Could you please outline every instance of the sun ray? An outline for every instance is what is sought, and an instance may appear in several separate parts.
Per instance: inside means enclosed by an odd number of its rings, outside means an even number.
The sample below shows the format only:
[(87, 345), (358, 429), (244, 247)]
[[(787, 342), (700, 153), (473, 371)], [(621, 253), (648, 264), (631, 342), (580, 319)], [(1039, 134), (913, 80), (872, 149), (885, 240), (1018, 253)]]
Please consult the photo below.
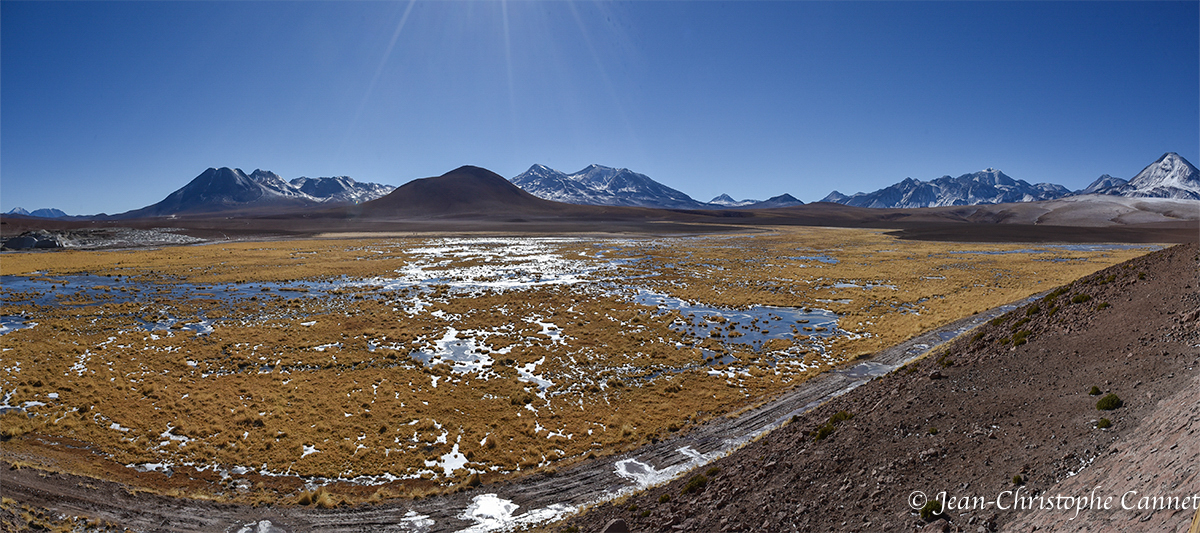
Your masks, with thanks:
[(359, 106), (348, 126), (342, 141), (335, 155), (335, 160), (339, 160), (371, 97), (381, 75), (392, 54), (395, 46), (403, 30), (417, 0), (409, 0), (374, 73), (365, 91)]

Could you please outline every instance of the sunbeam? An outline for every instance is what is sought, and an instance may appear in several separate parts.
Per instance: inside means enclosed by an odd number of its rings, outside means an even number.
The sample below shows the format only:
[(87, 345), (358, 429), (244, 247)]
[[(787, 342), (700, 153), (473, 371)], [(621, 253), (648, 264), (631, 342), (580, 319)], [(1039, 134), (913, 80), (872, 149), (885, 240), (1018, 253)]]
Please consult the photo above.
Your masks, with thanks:
[(348, 125), (342, 140), (333, 160), (340, 160), (346, 146), (367, 104), (382, 73), (405, 26), (416, 0), (409, 0), (398, 24), (377, 66), (354, 116)]

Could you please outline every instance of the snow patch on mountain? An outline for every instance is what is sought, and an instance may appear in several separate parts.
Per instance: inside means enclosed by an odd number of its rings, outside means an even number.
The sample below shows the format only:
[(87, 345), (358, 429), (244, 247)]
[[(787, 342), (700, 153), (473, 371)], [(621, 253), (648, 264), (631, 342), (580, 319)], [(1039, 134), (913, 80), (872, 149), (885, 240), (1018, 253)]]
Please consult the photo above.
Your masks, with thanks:
[(392, 191), (394, 187), (371, 183), (359, 183), (347, 177), (329, 178), (298, 178), (289, 183), (273, 172), (259, 169), (247, 175), (240, 169), (223, 167), (208, 169), (183, 187), (173, 192), (160, 202), (144, 208), (113, 216), (116, 218), (132, 218), (162, 216), (189, 213), (203, 213), (262, 207), (278, 208), (295, 208), (342, 203), (358, 203), (381, 197)]
[(1022, 180), (1014, 180), (998, 170), (990, 169), (953, 178), (946, 176), (927, 182), (910, 178), (898, 183), (871, 193), (858, 193), (848, 196), (835, 190), (820, 201), (863, 207), (894, 208), (929, 207), (1042, 201), (1091, 194), (1113, 195), (1134, 198), (1162, 198), (1192, 200), (1200, 200), (1200, 171), (1184, 158), (1173, 152), (1167, 152), (1129, 181), (1105, 173), (1087, 187), (1073, 192), (1060, 185), (1048, 183), (1030, 184)]
[(7, 212), (6, 214), (41, 218), (48, 218), (52, 219), (61, 218), (67, 218), (71, 216), (66, 213), (56, 208), (45, 208), (37, 209), (31, 212), (19, 207), (15, 207)]
[(1200, 200), (1200, 171), (1184, 158), (1173, 152), (1167, 152), (1157, 160), (1145, 168), (1129, 181), (1104, 175), (1078, 194), (1101, 194), (1140, 198), (1166, 198)]
[(710, 204), (727, 207), (740, 207), (749, 205), (759, 203), (759, 200), (750, 199), (736, 200), (727, 194), (722, 194), (709, 201)]
[(623, 168), (613, 168), (594, 164), (572, 174), (567, 174), (536, 163), (527, 171), (509, 180), (527, 192), (543, 199), (573, 204), (695, 209), (707, 208), (706, 204), (696, 201), (686, 194), (657, 182), (646, 176)]
[(1069, 195), (1070, 191), (1060, 185), (1046, 183), (1030, 184), (1022, 180), (1016, 180), (995, 169), (989, 168), (982, 171), (962, 175), (956, 178), (947, 175), (928, 182), (911, 178), (871, 193), (857, 193), (848, 197), (835, 191), (821, 201), (832, 202), (861, 207), (884, 208), (912, 208), (988, 204), (1049, 200)]

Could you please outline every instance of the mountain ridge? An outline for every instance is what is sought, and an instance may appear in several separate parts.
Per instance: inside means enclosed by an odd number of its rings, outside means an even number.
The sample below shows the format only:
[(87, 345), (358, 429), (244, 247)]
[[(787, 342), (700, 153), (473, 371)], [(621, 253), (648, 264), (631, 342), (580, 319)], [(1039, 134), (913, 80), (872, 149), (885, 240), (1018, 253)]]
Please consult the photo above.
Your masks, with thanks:
[(543, 199), (579, 205), (650, 207), (678, 209), (703, 209), (707, 204), (695, 200), (684, 193), (655, 181), (643, 174), (637, 173), (625, 168), (616, 168), (593, 164), (575, 173), (567, 174), (540, 164), (534, 164), (530, 169), (510, 180), (513, 184), (535, 196)]
[(820, 201), (868, 208), (912, 208), (1014, 203), (1054, 200), (1081, 195), (1096, 194), (1143, 198), (1162, 198), (1200, 200), (1200, 172), (1184, 158), (1173, 152), (1168, 152), (1142, 170), (1136, 177), (1128, 181), (1105, 173), (1084, 189), (1071, 191), (1061, 185), (1050, 183), (1033, 184), (1012, 178), (993, 168), (952, 178), (948, 175), (928, 181), (910, 178), (870, 193), (861, 192), (847, 195), (835, 190)]
[(109, 217), (120, 219), (218, 213), (251, 209), (296, 209), (321, 205), (358, 203), (381, 197), (396, 188), (375, 183), (361, 183), (345, 176), (330, 178), (297, 178), (289, 182), (270, 171), (257, 169), (248, 175), (239, 168), (211, 167), (158, 203)]
[(46, 218), (53, 219), (68, 218), (72, 216), (56, 208), (41, 208), (30, 212), (21, 207), (15, 207), (4, 214), (40, 218)]
[(709, 202), (701, 202), (680, 191), (658, 182), (643, 174), (637, 173), (625, 168), (616, 168), (593, 164), (571, 175), (540, 164), (534, 164), (525, 172), (514, 177), (510, 181), (519, 187), (542, 199), (580, 205), (642, 207), (673, 209), (749, 209), (792, 206), (804, 204), (789, 194), (780, 195), (764, 201), (752, 200), (737, 201), (727, 194), (719, 195)]
[(1105, 174), (1099, 178), (1085, 189), (1086, 193), (1112, 195), (1141, 198), (1166, 198), (1200, 200), (1200, 171), (1186, 159), (1174, 152), (1167, 152), (1128, 181)]

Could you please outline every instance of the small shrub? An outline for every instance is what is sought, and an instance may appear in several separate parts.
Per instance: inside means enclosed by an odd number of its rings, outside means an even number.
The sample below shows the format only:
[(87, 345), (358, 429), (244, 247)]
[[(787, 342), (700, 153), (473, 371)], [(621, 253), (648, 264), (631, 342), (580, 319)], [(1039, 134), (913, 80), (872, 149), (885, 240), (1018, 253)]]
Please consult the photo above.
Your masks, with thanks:
[(647, 517), (650, 515), (650, 511), (648, 509), (642, 511), (639, 516), (643, 518)]
[(1110, 420), (1106, 418), (1101, 418), (1097, 423), (1097, 428), (1101, 429), (1105, 429), (1109, 428), (1113, 425)]
[(713, 466), (708, 469), (705, 474), (709, 477), (713, 477), (720, 472), (720, 468), (715, 466)]
[(1103, 302), (1098, 305), (1096, 309), (1098, 310), (1102, 310), (1107, 308), (1111, 306), (1111, 304), (1107, 302)]
[(638, 506), (635, 504), (633, 504), (627, 509), (631, 512), (635, 512), (638, 510)]
[(1145, 272), (1139, 272), (1138, 277), (1139, 280), (1144, 280), (1145, 278)]
[(1025, 478), (1018, 474), (1012, 477), (1012, 483), (1015, 485), (1024, 485), (1025, 483)]
[(681, 490), (681, 494), (685, 494), (697, 492), (703, 489), (708, 482), (708, 478), (702, 474), (695, 476), (689, 480)]
[(1013, 335), (1012, 339), (1014, 346), (1022, 345), (1026, 343), (1028, 338), (1032, 333), (1030, 330), (1023, 330)]
[(1031, 320), (1028, 316), (1020, 319), (1012, 326), (1012, 330), (1015, 331), (1019, 328), (1025, 324), (1030, 322)]
[(572, 525), (567, 527), (562, 531), (565, 533), (579, 533), (579, 527), (577, 526)]
[(940, 518), (942, 511), (942, 503), (938, 500), (934, 499), (926, 502), (920, 511), (920, 515), (921, 519), (927, 522), (932, 522)]
[(671, 498), (669, 494), (664, 493), (659, 497), (658, 501), (660, 504), (664, 504), (669, 502)]
[(820, 426), (811, 434), (815, 441), (823, 440), (835, 431), (837, 425), (846, 420), (853, 418), (854, 414), (843, 410), (832, 415), (826, 423)]
[(1069, 287), (1061, 287), (1049, 293), (1042, 301), (1051, 302), (1069, 291)]
[(1092, 299), (1091, 295), (1085, 294), (1076, 294), (1070, 301), (1075, 304), (1082, 303), (1086, 302)]
[(1117, 395), (1110, 393), (1099, 400), (1096, 405), (1097, 409), (1105, 411), (1114, 410), (1122, 406), (1123, 402)]
[(984, 337), (985, 333), (986, 332), (980, 331), (973, 336), (971, 342), (974, 343), (978, 342), (980, 340)]
[(936, 427), (930, 427), (928, 431), (929, 436), (930, 435), (937, 435), (939, 431)]
[(1098, 386), (1093, 386), (1089, 391), (1089, 395), (1095, 396), (1100, 395), (1102, 391), (1100, 390)]
[(815, 441), (819, 441), (824, 439), (834, 432), (835, 426), (831, 424), (824, 424), (818, 427), (816, 431), (812, 435)]
[(1031, 316), (1040, 312), (1040, 306), (1036, 303), (1026, 309), (1026, 315), (1027, 317)]
[(1059, 309), (1059, 305), (1054, 305), (1056, 306), (1051, 307), (1049, 311), (1048, 312), (1048, 316), (1052, 317)]

